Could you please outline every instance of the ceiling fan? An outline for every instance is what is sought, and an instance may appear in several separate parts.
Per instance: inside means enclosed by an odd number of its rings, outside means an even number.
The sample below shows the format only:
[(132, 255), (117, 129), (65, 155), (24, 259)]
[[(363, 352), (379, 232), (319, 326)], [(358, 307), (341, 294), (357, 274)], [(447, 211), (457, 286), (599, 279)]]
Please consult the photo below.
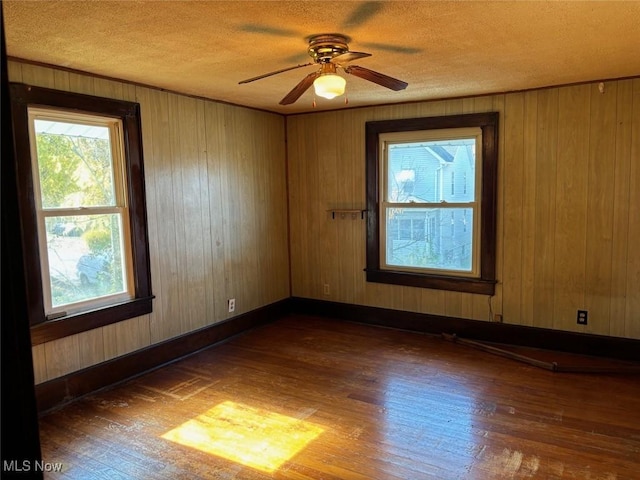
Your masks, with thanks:
[(330, 99), (343, 94), (346, 82), (344, 78), (337, 74), (338, 69), (342, 69), (346, 73), (372, 82), (395, 91), (403, 90), (409, 85), (405, 82), (366, 68), (354, 65), (345, 65), (352, 61), (372, 55), (368, 53), (350, 51), (348, 45), (350, 38), (345, 35), (336, 33), (312, 35), (308, 39), (309, 46), (307, 52), (314, 61), (282, 69), (240, 81), (239, 84), (247, 83), (292, 70), (312, 65), (319, 65), (318, 69), (304, 78), (279, 102), (282, 106), (294, 103), (313, 84), (316, 95)]

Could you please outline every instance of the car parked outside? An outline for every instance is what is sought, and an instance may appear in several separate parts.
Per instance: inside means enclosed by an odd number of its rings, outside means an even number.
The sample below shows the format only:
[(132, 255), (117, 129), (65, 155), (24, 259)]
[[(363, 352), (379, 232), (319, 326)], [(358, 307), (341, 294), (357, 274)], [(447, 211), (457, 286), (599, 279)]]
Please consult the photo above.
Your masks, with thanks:
[(109, 272), (110, 261), (107, 255), (90, 253), (82, 256), (79, 259), (76, 266), (81, 285), (95, 285), (99, 283), (101, 273), (108, 274)]

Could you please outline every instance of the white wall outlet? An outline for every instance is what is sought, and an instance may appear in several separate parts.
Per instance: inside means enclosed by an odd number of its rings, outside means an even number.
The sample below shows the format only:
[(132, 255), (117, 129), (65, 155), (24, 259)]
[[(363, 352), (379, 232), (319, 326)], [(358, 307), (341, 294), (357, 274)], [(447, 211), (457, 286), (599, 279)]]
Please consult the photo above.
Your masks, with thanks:
[(329, 296), (330, 294), (330, 285), (328, 284), (324, 284), (323, 287), (323, 293), (325, 296)]
[(232, 299), (228, 299), (228, 312), (231, 313), (235, 311), (235, 298), (230, 298)]

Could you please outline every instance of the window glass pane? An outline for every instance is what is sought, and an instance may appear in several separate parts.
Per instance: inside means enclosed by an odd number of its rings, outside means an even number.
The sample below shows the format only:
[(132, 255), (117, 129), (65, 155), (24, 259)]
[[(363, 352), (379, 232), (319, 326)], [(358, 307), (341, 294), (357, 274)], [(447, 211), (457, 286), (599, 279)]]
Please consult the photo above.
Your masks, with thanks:
[(475, 190), (473, 182), (475, 177), (475, 138), (456, 139), (405, 143), (393, 143), (388, 145), (387, 194), (387, 201), (395, 203), (426, 203), (447, 201), (452, 202), (470, 202), (474, 200)]
[(473, 235), (472, 237), (473, 208), (387, 208), (386, 213), (387, 234), (386, 239), (386, 264), (390, 266), (472, 272)]
[(117, 214), (49, 217), (45, 219), (47, 249), (51, 290), (52, 306), (57, 307), (68, 304), (120, 293), (126, 291), (126, 284), (122, 251), (122, 231), (121, 216)]
[(98, 206), (111, 206), (115, 205), (112, 157), (110, 143), (109, 130), (106, 126), (80, 124), (36, 119), (34, 123), (35, 127), (38, 166), (42, 204), (43, 208), (70, 208)]

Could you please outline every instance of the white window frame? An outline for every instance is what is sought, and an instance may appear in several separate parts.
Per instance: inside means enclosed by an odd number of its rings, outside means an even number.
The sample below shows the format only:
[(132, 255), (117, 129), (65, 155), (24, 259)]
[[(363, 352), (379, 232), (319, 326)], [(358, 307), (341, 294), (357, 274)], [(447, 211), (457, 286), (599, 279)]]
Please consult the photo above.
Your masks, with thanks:
[[(481, 238), (480, 234), (482, 203), (482, 130), (478, 127), (460, 128), (383, 133), (379, 135), (379, 149), (382, 153), (379, 157), (380, 164), (379, 168), (381, 172), (379, 190), (381, 192), (379, 204), (380, 232), (380, 260), (380, 269), (385, 270), (476, 278), (480, 277), (480, 260)], [(474, 200), (470, 202), (418, 202), (414, 201), (397, 203), (389, 201), (389, 146), (402, 144), (453, 140), (474, 139), (475, 145), (475, 182)], [(386, 227), (387, 210), (392, 209), (402, 209), (407, 210), (424, 209), (448, 209), (471, 208), (473, 213), (472, 250), (471, 271), (420, 267), (400, 266), (387, 263)]]
[[(69, 315), (130, 300), (135, 297), (131, 237), (127, 188), (122, 120), (116, 118), (38, 107), (28, 107), (29, 135), (31, 152), (35, 209), (37, 220), (37, 228), (43, 291), (43, 300), (46, 318), (51, 318), (62, 314)], [(52, 290), (50, 278), (46, 227), (46, 218), (52, 217), (101, 215), (99, 214), (114, 214), (119, 216), (121, 232), (121, 249), (123, 261), (124, 281), (124, 290), (115, 294), (95, 297), (91, 299), (57, 306), (52, 306)], [(42, 120), (104, 127), (108, 128), (112, 159), (112, 174), (115, 197), (113, 206), (82, 206), (74, 208), (44, 208), (42, 204), (35, 127), (35, 120)]]

